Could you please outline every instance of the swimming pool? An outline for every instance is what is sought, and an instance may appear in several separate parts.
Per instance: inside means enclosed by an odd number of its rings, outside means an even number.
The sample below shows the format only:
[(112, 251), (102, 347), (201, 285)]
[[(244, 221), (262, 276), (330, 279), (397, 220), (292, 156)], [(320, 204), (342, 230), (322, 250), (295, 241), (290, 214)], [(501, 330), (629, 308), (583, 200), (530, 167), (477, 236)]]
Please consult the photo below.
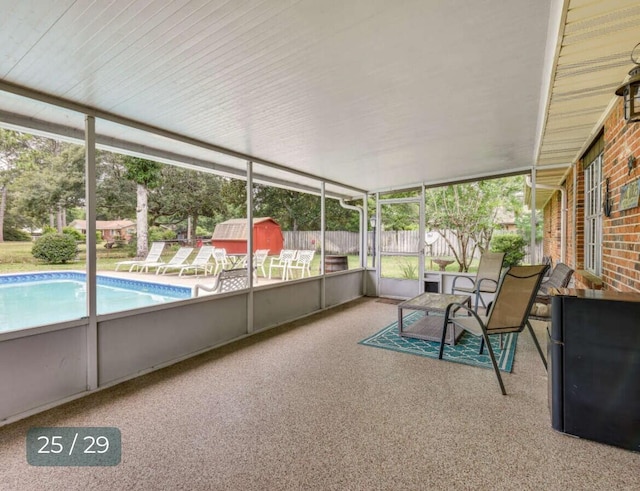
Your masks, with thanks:
[[(46, 273), (7, 275), (0, 275), (0, 332), (8, 331), (86, 317), (86, 274), (79, 272), (54, 272)], [(104, 276), (97, 276), (97, 314), (103, 314), (127, 310), (169, 302), (191, 297), (191, 288), (187, 287), (161, 284)]]

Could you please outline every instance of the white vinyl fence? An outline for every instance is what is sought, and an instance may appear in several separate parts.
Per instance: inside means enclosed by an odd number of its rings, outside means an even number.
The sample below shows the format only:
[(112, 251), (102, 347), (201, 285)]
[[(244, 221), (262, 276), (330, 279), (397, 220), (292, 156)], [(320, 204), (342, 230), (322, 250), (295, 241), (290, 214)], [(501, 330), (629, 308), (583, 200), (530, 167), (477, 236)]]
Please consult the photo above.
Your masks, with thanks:
[[(420, 240), (419, 231), (382, 231), (381, 240), (382, 252), (410, 253), (418, 251), (421, 246), (425, 248), (425, 256), (432, 257), (453, 256), (451, 249), (444, 238), (438, 234), (437, 239), (432, 245)], [(357, 254), (359, 250), (358, 232), (326, 231), (325, 236), (327, 254)], [(307, 249), (320, 250), (320, 231), (283, 231), (285, 249)], [(536, 258), (539, 263), (542, 257), (542, 242), (536, 245)], [(368, 254), (372, 253), (373, 239), (373, 232), (368, 232)], [(451, 243), (457, 245), (455, 238), (451, 232), (447, 230), (446, 234)], [(525, 249), (526, 254), (524, 262), (529, 264), (529, 245)], [(476, 258), (479, 258), (479, 251), (476, 251)]]

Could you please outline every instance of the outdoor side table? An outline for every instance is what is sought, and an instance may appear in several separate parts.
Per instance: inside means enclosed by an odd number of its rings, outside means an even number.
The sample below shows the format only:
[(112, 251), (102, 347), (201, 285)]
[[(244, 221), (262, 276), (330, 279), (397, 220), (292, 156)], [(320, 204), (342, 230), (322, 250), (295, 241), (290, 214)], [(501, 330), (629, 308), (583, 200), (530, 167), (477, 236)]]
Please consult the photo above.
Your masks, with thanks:
[[(440, 342), (442, 339), (442, 333), (444, 326), (444, 313), (448, 305), (452, 303), (459, 303), (467, 306), (471, 309), (471, 297), (468, 295), (462, 295), (444, 294), (427, 292), (398, 304), (398, 323), (400, 336)], [(403, 311), (405, 309), (421, 311), (425, 312), (424, 317), (405, 327), (403, 323)], [(454, 345), (461, 336), (464, 330), (458, 327), (451, 326), (448, 330), (445, 343)]]

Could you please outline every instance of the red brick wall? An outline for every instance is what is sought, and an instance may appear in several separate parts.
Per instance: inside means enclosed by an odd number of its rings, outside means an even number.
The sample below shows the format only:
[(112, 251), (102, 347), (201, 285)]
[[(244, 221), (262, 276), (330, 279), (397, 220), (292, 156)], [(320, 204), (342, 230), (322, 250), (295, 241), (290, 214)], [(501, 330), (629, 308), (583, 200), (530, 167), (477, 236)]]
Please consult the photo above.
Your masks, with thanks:
[(617, 106), (605, 122), (605, 145), (603, 165), (603, 178), (609, 178), (610, 194), (613, 206), (611, 216), (603, 218), (603, 280), (605, 288), (620, 291), (631, 291), (640, 292), (640, 207), (619, 211), (621, 187), (626, 184), (636, 182), (640, 177), (640, 166), (636, 166), (630, 173), (627, 166), (628, 157), (632, 155), (640, 162), (640, 123), (626, 123), (623, 118), (621, 99)]
[(553, 195), (544, 211), (543, 224), (544, 224), (543, 233), (543, 252), (545, 256), (551, 256), (553, 260), (554, 265), (560, 261), (561, 251), (561, 194), (558, 190)]

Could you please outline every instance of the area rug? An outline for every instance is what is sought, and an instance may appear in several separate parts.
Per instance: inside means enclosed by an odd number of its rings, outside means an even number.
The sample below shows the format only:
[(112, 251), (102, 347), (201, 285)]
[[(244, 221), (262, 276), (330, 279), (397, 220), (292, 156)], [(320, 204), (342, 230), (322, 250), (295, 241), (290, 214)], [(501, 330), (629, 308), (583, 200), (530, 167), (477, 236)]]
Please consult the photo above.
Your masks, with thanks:
[[(398, 324), (394, 322), (373, 335), (359, 342), (359, 344), (437, 359), (440, 346), (439, 342), (410, 338), (401, 337), (398, 333)], [(445, 345), (443, 360), (492, 369), (491, 360), (485, 347), (484, 354), (479, 354), (481, 338), (464, 332), (455, 346)], [(491, 336), (492, 347), (500, 370), (506, 372), (511, 372), (513, 364), (517, 342), (518, 333), (510, 333), (503, 336), (503, 349), (500, 349), (499, 336)], [(407, 326), (420, 319), (424, 314), (416, 310), (403, 318), (403, 324)]]

